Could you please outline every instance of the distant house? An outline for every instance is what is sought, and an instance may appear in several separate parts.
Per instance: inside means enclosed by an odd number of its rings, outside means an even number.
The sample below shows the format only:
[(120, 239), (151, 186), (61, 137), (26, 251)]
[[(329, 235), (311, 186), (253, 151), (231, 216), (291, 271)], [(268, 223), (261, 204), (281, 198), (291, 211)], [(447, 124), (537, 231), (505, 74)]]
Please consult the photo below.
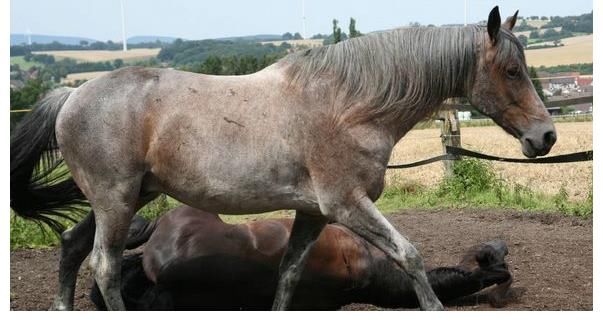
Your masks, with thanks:
[(18, 80), (10, 80), (10, 89), (15, 90), (17, 90), (23, 88), (25, 84), (22, 81)]

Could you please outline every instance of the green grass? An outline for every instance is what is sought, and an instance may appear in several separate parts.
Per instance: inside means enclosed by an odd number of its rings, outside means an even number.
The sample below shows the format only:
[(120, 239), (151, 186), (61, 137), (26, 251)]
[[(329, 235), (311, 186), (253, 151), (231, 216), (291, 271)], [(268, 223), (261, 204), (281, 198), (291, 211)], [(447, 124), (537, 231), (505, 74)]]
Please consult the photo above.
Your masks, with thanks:
[(424, 209), (437, 208), (500, 208), (535, 211), (558, 212), (562, 214), (584, 217), (592, 217), (593, 204), (592, 193), (592, 187), (587, 199), (580, 201), (570, 201), (567, 192), (563, 187), (555, 196), (532, 191), (529, 187), (515, 183), (508, 182), (496, 176), (488, 163), (474, 159), (464, 159), (454, 163), (454, 175), (445, 179), (438, 185), (432, 188), (427, 188), (415, 183), (387, 187), (382, 196), (377, 202), (377, 207), (384, 213), (394, 212), (401, 209), (418, 208)]
[(25, 70), (29, 70), (31, 67), (36, 66), (40, 67), (44, 65), (43, 64), (38, 62), (32, 61), (25, 61), (24, 57), (22, 56), (12, 56), (14, 57), (10, 57), (10, 64), (13, 65), (15, 64), (19, 65), (20, 69)]
[[(592, 217), (593, 204), (592, 193), (592, 187), (587, 199), (580, 201), (570, 201), (566, 189), (562, 187), (556, 195), (548, 195), (532, 191), (529, 187), (505, 181), (496, 176), (488, 162), (472, 159), (464, 159), (455, 163), (453, 171), (454, 175), (445, 179), (435, 187), (427, 188), (415, 183), (410, 183), (387, 187), (381, 197), (376, 204), (382, 213), (391, 213), (404, 209), (417, 208), (421, 209), (442, 208), (502, 208), (535, 211), (558, 212), (565, 215), (573, 215), (583, 217)], [(31, 248), (37, 248), (57, 245), (60, 241), (48, 228), (42, 229), (36, 224), (12, 215), (10, 223), (10, 249)], [(161, 196), (139, 211), (140, 215), (151, 220), (160, 217), (166, 212), (180, 205), (177, 201), (169, 197)], [(254, 215), (220, 215), (228, 223), (240, 223), (255, 219), (293, 217), (294, 211), (277, 211)]]

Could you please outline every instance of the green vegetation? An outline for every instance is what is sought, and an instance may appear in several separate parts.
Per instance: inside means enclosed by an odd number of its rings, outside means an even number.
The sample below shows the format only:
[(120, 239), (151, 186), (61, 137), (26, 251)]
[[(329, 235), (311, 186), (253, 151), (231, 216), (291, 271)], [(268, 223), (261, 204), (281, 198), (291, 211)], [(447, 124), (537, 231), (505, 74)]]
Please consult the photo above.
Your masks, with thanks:
[(549, 73), (570, 72), (578, 72), (583, 75), (593, 75), (593, 63), (581, 63), (577, 64), (561, 65), (550, 67), (540, 66), (537, 71), (544, 71)]
[(544, 94), (542, 84), (540, 80), (538, 79), (538, 75), (536, 71), (535, 67), (531, 66), (529, 68), (529, 76), (540, 99), (544, 102), (546, 102), (546, 97)]
[[(529, 187), (506, 181), (496, 176), (489, 162), (468, 158), (454, 163), (453, 176), (446, 178), (438, 185), (432, 188), (426, 188), (416, 183), (393, 185), (387, 187), (382, 196), (377, 202), (377, 206), (383, 213), (390, 213), (406, 208), (462, 208), (467, 207), (490, 208), (505, 208), (535, 211), (557, 212), (567, 215), (573, 215), (583, 217), (591, 217), (593, 208), (592, 187), (587, 199), (583, 201), (571, 201), (565, 188), (561, 188), (558, 193), (552, 196), (534, 192)], [(32, 248), (52, 246), (59, 244), (58, 238), (45, 226), (40, 227), (35, 223), (13, 216), (10, 223), (11, 230), (10, 245), (11, 250), (19, 248)], [(138, 214), (152, 221), (167, 212), (181, 204), (169, 197), (161, 196), (143, 208)], [(279, 211), (255, 215), (222, 215), (223, 219), (229, 223), (236, 223), (254, 219), (258, 219), (270, 217), (293, 217), (293, 211)]]
[(11, 56), (10, 59), (10, 64), (11, 66), (16, 65), (19, 69), (26, 70), (26, 71), (35, 66), (41, 67), (40, 66), (44, 65), (41, 63), (39, 63), (32, 60), (29, 61), (25, 60), (24, 56)]
[(416, 183), (391, 186), (386, 189), (377, 204), (382, 212), (392, 212), (405, 208), (440, 208), (444, 207), (457, 208), (471, 207), (486, 208), (505, 208), (536, 211), (558, 212), (567, 215), (586, 217), (592, 216), (593, 205), (592, 189), (586, 201), (570, 201), (564, 187), (556, 195), (552, 196), (532, 191), (529, 187), (514, 183), (508, 182), (496, 176), (488, 162), (472, 159), (464, 159), (455, 163), (453, 171), (454, 175), (445, 179), (437, 186), (433, 188), (426, 188)]
[(241, 75), (254, 73), (274, 63), (280, 58), (279, 55), (265, 55), (259, 58), (250, 55), (238, 57), (234, 56), (227, 57), (209, 56), (204, 62), (181, 66), (177, 69), (193, 72), (216, 75)]
[(178, 67), (202, 63), (211, 56), (224, 58), (229, 57), (242, 57), (251, 56), (257, 58), (261, 58), (264, 56), (276, 56), (280, 57), (284, 56), (291, 47), (289, 43), (283, 43), (277, 46), (271, 43), (264, 44), (251, 42), (237, 41), (208, 40), (194, 41), (185, 41), (178, 39), (172, 43), (163, 47), (157, 57), (159, 61), (168, 62), (171, 66)]
[(564, 16), (566, 17), (554, 16), (550, 17), (550, 21), (542, 26), (542, 28), (562, 27), (562, 30), (570, 32), (576, 32), (593, 33), (593, 12), (589, 13), (576, 16)]
[[(55, 41), (51, 43), (43, 44), (34, 43), (31, 45), (16, 45), (10, 46), (10, 56), (23, 56), (32, 52), (41, 51), (77, 50), (122, 50), (122, 42), (116, 43), (112, 41), (103, 42), (99, 41), (90, 43), (86, 41), (81, 41), (79, 45), (63, 44)], [(160, 48), (170, 44), (169, 43), (158, 41), (130, 44), (128, 44), (128, 48), (132, 49), (137, 48)]]

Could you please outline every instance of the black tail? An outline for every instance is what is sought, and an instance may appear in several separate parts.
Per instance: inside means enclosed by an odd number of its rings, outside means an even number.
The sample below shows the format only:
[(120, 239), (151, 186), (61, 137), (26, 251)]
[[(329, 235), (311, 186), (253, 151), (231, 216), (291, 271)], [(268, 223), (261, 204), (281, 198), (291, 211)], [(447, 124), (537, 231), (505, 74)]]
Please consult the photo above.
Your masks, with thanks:
[(73, 90), (69, 88), (59, 88), (50, 93), (34, 107), (33, 111), (24, 118), (13, 132), (11, 137), (10, 148), (11, 157), (10, 162), (11, 169), (10, 180), (10, 206), (17, 215), (36, 222), (46, 224), (55, 232), (59, 234), (63, 232), (66, 227), (64, 223), (56, 219), (57, 217), (76, 222), (79, 214), (87, 204), (86, 198), (70, 176), (68, 170), (63, 161), (56, 141), (55, 128), (56, 119), (61, 109)]

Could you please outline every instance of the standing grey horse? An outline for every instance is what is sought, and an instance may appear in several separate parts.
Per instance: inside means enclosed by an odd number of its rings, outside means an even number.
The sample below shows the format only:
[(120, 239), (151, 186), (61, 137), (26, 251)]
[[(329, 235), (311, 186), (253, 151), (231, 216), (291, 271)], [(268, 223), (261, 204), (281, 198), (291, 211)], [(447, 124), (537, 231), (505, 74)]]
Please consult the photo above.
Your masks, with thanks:
[[(63, 229), (49, 215), (64, 215), (70, 207), (89, 202), (95, 216), (63, 233), (63, 254), (59, 274), (60, 290), (53, 304), (53, 309), (72, 309), (75, 281), (80, 263), (92, 251), (90, 263), (108, 309), (125, 309), (120, 293), (120, 265), (129, 225), (136, 211), (162, 192), (188, 205), (211, 212), (229, 214), (256, 213), (284, 209), (297, 210), (289, 244), (279, 267), (280, 279), (272, 309), (287, 309), (310, 247), (330, 219), (344, 225), (383, 251), (408, 274), (422, 309), (443, 309), (428, 282), (420, 254), (406, 238), (398, 233), (374, 205), (383, 190), (385, 169), (394, 145), (420, 120), (428, 117), (449, 97), (467, 97), (471, 103), (521, 142), (524, 155), (531, 157), (547, 154), (557, 138), (552, 121), (529, 80), (522, 46), (511, 31), (516, 21), (517, 13), (502, 24), (497, 6), (489, 14), (487, 27), (417, 28), (391, 30), (292, 54), (260, 72), (244, 76), (214, 76), (150, 68), (124, 68), (90, 81), (75, 89), (58, 89), (42, 100), (11, 138), (11, 206), (17, 214), (47, 223), (59, 232)], [(62, 177), (60, 161), (65, 161), (72, 177)]]

